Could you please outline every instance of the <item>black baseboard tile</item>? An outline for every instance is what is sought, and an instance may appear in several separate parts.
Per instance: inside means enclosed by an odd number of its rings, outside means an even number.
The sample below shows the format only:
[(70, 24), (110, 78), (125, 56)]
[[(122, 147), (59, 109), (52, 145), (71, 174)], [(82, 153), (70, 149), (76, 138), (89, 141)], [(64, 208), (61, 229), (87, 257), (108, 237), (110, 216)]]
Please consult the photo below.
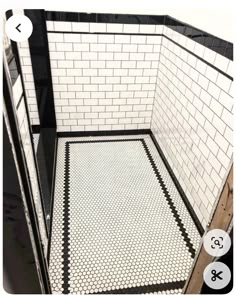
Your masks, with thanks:
[(96, 136), (107, 136), (126, 135), (135, 135), (146, 134), (150, 134), (150, 129), (137, 129), (139, 130), (133, 129), (135, 130), (117, 130), (99, 131), (71, 131), (61, 132), (57, 132), (57, 136), (58, 138), (63, 137), (77, 137)]

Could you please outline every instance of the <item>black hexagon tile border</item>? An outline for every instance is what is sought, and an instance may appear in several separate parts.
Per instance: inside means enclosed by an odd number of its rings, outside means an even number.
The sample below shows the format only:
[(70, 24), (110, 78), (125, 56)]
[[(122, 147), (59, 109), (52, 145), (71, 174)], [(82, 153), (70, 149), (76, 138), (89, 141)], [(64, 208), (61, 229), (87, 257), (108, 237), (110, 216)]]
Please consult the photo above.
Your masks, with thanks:
[(133, 136), (116, 136), (59, 138), (52, 228), (49, 271), (52, 284), (53, 293), (104, 294), (142, 294), (146, 293), (159, 294), (180, 294), (190, 269), (201, 238), (199, 233), (149, 135), (135, 135)]

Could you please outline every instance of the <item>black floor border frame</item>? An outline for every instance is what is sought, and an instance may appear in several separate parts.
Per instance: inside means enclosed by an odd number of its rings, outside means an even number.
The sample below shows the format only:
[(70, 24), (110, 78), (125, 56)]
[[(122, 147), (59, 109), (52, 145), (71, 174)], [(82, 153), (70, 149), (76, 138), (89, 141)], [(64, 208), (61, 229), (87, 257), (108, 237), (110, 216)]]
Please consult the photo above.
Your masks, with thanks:
[[(63, 275), (62, 273), (63, 283), (62, 285), (63, 289), (63, 294), (68, 294), (70, 285), (69, 282), (69, 243), (70, 245), (69, 223), (70, 215), (69, 217), (70, 207), (70, 196), (69, 198), (70, 190), (70, 145), (73, 144), (100, 143), (115, 142), (140, 141), (144, 149), (146, 155), (152, 167), (154, 172), (163, 192), (175, 220), (187, 247), (189, 252), (191, 253), (191, 257), (194, 258), (196, 252), (186, 231), (176, 208), (174, 204), (158, 169), (154, 161), (146, 143), (144, 138), (136, 138), (134, 139), (112, 139), (80, 141), (76, 140), (74, 141), (66, 141), (65, 146), (65, 155), (64, 178), (64, 189), (63, 212), (63, 253), (62, 257), (64, 261), (63, 266)], [(97, 294), (139, 294), (151, 292), (160, 291), (170, 290), (178, 288), (183, 288), (185, 281), (175, 281), (177, 282), (164, 283), (152, 285), (135, 287), (123, 289), (111, 290), (99, 293)]]
[(57, 132), (57, 136), (58, 138), (69, 137), (78, 137), (101, 136), (111, 136), (140, 135), (149, 134), (160, 156), (178, 191), (191, 217), (197, 228), (200, 235), (203, 236), (204, 232), (204, 229), (199, 220), (183, 189), (175, 175), (174, 172), (171, 167), (162, 150), (155, 137), (151, 129), (141, 129), (137, 130), (125, 130), (91, 131), (85, 131), (63, 132)]

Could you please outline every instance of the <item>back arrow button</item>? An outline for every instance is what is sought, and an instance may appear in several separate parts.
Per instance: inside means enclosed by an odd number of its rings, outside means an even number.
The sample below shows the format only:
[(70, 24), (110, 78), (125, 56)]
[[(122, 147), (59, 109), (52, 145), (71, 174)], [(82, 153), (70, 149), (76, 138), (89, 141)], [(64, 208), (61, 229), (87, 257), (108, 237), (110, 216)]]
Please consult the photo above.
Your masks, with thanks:
[(18, 28), (22, 25), (20, 24), (19, 23), (16, 27), (17, 30), (19, 30), (17, 31), (21, 33), (21, 30)]

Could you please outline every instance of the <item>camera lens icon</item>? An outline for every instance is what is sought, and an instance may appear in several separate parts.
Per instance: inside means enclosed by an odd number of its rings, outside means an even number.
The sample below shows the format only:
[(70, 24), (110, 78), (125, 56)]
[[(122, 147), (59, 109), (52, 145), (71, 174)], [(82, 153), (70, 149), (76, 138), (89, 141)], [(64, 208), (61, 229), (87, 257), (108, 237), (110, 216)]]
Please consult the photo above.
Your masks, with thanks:
[(229, 250), (231, 246), (231, 240), (228, 234), (228, 233), (223, 230), (219, 229), (214, 229), (210, 231), (209, 231), (204, 238), (204, 247), (207, 253), (212, 256), (217, 257), (219, 257), (225, 255)]

